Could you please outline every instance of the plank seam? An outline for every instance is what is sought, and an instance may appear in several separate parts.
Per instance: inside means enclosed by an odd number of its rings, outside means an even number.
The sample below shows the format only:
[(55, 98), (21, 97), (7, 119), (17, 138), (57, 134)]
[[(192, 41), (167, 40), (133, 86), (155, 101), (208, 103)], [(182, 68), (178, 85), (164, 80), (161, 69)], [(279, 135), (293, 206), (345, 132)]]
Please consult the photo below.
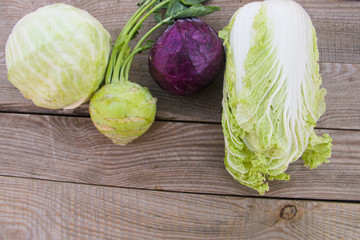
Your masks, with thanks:
[[(0, 114), (10, 114), (17, 115), (15, 114), (24, 115), (47, 116), (58, 117), (81, 118), (86, 119), (90, 119), (90, 115), (71, 115), (55, 113), (54, 114), (50, 113), (43, 113), (23, 112), (19, 112), (1, 111), (0, 109)], [(199, 121), (179, 120), (156, 118), (155, 121), (160, 122), (186, 123), (193, 124), (202, 124), (217, 125), (221, 125), (221, 122), (213, 122)], [(315, 129), (320, 130), (324, 130), (343, 131), (360, 131), (360, 129), (339, 128), (333, 128), (315, 127)]]
[(100, 187), (108, 188), (123, 189), (143, 191), (159, 192), (166, 193), (188, 194), (189, 195), (199, 195), (225, 197), (243, 198), (262, 199), (276, 200), (299, 201), (305, 201), (320, 202), (343, 203), (356, 204), (360, 204), (360, 199), (359, 201), (353, 200), (345, 200), (323, 199), (301, 198), (277, 197), (246, 195), (237, 195), (214, 193), (191, 192), (171, 190), (161, 190), (145, 188), (128, 187), (124, 186), (104, 185), (99, 184), (85, 183), (69, 181), (65, 181), (49, 179), (37, 178), (26, 177), (18, 176), (6, 175), (0, 174), (0, 177), (15, 178), (30, 180), (37, 181), (42, 181), (58, 183), (69, 184), (74, 184), (87, 186)]

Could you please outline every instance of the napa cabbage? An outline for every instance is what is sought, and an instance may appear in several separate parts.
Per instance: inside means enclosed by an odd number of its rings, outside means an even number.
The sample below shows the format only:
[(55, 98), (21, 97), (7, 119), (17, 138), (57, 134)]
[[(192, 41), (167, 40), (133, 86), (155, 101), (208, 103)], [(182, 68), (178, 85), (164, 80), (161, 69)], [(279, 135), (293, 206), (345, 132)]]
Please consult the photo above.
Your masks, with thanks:
[(223, 92), (223, 108), (222, 123), (225, 142), (225, 166), (229, 173), (240, 183), (256, 190), (261, 194), (270, 189), (266, 180), (289, 180), (289, 175), (285, 173), (290, 164), (301, 157), (307, 167), (314, 168), (327, 161), (331, 157), (332, 140), (328, 134), (319, 137), (314, 131), (316, 123), (325, 110), (325, 101), (326, 89), (320, 88), (322, 81), (319, 71), (317, 40), (315, 29), (308, 14), (299, 4), (290, 0), (266, 0), (262, 2), (253, 2), (245, 5), (234, 14), (228, 26), (223, 29), (219, 34), (224, 40), (227, 58)]

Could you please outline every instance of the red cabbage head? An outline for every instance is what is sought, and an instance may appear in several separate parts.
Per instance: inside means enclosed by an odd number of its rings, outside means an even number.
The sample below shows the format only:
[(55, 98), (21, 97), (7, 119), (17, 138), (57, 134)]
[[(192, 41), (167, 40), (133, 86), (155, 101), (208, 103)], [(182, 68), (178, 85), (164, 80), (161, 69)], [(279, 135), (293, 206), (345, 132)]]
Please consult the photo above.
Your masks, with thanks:
[(174, 24), (168, 27), (165, 31), (159, 38), (153, 46), (150, 52), (149, 63), (149, 71), (154, 80), (164, 89), (176, 95), (180, 95), (187, 96), (192, 95), (202, 90), (216, 79), (223, 70), (225, 59), (225, 54), (222, 42), (214, 29), (204, 22), (196, 18), (191, 19), (182, 19), (176, 20)]

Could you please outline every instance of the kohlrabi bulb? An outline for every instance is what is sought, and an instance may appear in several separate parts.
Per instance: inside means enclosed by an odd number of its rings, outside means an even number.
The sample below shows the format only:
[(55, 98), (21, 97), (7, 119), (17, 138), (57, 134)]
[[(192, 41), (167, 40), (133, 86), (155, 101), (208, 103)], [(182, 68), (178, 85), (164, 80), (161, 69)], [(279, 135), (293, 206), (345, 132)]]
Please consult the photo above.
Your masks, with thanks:
[(19, 89), (26, 98), (30, 99), (38, 106), (52, 109), (75, 108), (87, 101), (103, 80), (108, 61), (111, 45), (111, 37), (98, 20), (91, 16), (87, 11), (64, 4), (55, 4), (40, 8), (36, 11), (25, 16), (17, 23), (9, 37), (6, 46), (6, 60), (9, 81)]
[(91, 99), (89, 109), (92, 120), (97, 129), (116, 144), (124, 145), (136, 139), (148, 130), (154, 121), (156, 112), (156, 103), (157, 99), (152, 97), (151, 93), (145, 88), (133, 82), (126, 81), (124, 82), (107, 84), (95, 93)]

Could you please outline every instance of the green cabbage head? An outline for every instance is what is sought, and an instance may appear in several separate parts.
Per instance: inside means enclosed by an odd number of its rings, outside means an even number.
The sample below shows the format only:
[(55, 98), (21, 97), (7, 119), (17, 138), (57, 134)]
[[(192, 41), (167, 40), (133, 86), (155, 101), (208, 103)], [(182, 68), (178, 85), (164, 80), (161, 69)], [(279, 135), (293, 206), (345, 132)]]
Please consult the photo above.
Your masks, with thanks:
[(19, 89), (26, 98), (30, 99), (38, 106), (53, 109), (71, 109), (77, 107), (89, 99), (92, 94), (99, 86), (103, 79), (107, 65), (110, 48), (111, 37), (98, 20), (85, 11), (65, 4), (55, 4), (40, 8), (36, 11), (25, 16), (17, 23), (9, 37), (6, 46), (6, 60), (9, 81)]
[(270, 189), (266, 180), (288, 180), (290, 176), (285, 173), (290, 163), (302, 157), (307, 167), (314, 168), (327, 160), (331, 156), (332, 140), (328, 134), (318, 137), (314, 131), (316, 123), (325, 110), (325, 100), (326, 90), (319, 87), (322, 82), (319, 72), (317, 40), (316, 33), (309, 16), (300, 5), (290, 0), (267, 0), (263, 2), (252, 2), (239, 9), (232, 18), (229, 25), (220, 33), (227, 50), (227, 58), (223, 94), (223, 111), (222, 122), (225, 141), (225, 166), (229, 173), (240, 183), (256, 190), (261, 194)]

